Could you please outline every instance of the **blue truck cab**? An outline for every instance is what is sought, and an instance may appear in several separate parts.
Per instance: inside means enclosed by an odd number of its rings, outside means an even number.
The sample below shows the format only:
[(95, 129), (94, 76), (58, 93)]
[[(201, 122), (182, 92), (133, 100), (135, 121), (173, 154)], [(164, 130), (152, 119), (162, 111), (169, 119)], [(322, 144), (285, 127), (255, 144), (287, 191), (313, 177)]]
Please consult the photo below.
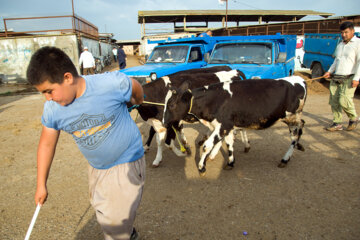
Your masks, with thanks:
[(207, 64), (204, 59), (204, 55), (211, 52), (215, 42), (209, 37), (190, 37), (192, 38), (170, 39), (158, 41), (149, 41), (149, 43), (158, 43), (158, 46), (155, 47), (144, 65), (129, 68), (121, 70), (120, 71), (144, 84), (154, 80), (157, 78), (181, 71), (203, 67)]
[(279, 78), (292, 75), (294, 72), (295, 63), (296, 35), (283, 35), (278, 34), (274, 35), (244, 36), (212, 37), (216, 42), (206, 67), (210, 67), (218, 65), (227, 65), (233, 69), (237, 69), (243, 72), (247, 79), (252, 79)]

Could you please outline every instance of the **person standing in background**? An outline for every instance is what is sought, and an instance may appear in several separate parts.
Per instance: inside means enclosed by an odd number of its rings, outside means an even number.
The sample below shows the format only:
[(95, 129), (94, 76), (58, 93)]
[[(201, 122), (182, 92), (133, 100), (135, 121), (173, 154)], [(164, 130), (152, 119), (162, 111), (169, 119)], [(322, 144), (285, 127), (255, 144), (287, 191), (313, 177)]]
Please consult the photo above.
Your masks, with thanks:
[(123, 45), (120, 45), (119, 49), (118, 50), (117, 55), (119, 67), (120, 69), (124, 69), (126, 66), (126, 55), (123, 49)]
[(200, 34), (199, 37), (212, 37), (212, 31), (211, 30), (207, 30), (207, 31)]
[(83, 50), (83, 51), (80, 56), (79, 63), (80, 66), (83, 65), (83, 75), (87, 75), (92, 74), (90, 75), (94, 74), (95, 66), (95, 60), (92, 54), (88, 51), (88, 47), (85, 46)]
[(117, 62), (117, 53), (118, 51), (116, 47), (113, 47), (113, 50), (112, 50), (114, 58), (114, 61)]
[(359, 84), (360, 72), (360, 39), (354, 36), (355, 30), (352, 22), (343, 22), (340, 26), (342, 41), (337, 46), (335, 52), (335, 60), (327, 72), (322, 76), (325, 78), (331, 78), (329, 89), (330, 93), (329, 103), (333, 114), (333, 123), (325, 130), (332, 131), (338, 131), (343, 130), (342, 121), (342, 111), (345, 112), (349, 119), (349, 123), (347, 129), (345, 130), (350, 131), (356, 128), (358, 121), (357, 115), (353, 99), (356, 88)]

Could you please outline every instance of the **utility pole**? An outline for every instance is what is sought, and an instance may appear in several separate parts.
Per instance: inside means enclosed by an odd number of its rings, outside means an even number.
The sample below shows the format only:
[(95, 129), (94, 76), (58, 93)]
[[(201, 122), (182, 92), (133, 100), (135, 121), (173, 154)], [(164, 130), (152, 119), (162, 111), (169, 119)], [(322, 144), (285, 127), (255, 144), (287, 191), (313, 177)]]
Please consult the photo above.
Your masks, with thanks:
[(72, 2), (72, 18), (73, 32), (76, 32), (75, 20), (74, 5), (73, 0), (71, 0)]
[[(226, 3), (226, 13), (225, 16), (226, 14), (225, 21), (225, 27), (226, 31), (227, 29), (228, 15), (227, 17), (228, 13), (228, 0), (219, 0), (219, 4), (221, 4), (222, 5), (225, 1)], [(222, 25), (223, 23), (223, 17), (222, 19)]]
[(226, 31), (227, 29), (228, 15), (228, 0), (224, 0), (226, 1)]

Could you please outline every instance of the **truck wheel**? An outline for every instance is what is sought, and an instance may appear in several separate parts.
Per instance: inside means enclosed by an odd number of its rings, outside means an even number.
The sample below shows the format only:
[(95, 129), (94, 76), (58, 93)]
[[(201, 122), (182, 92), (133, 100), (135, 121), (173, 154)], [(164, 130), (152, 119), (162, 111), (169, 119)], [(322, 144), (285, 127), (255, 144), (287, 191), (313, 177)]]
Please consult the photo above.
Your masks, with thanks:
[[(315, 63), (312, 69), (311, 78), (316, 78), (322, 76), (324, 73), (324, 71), (320, 63)], [(318, 81), (322, 83), (326, 80), (323, 78), (322, 78)]]

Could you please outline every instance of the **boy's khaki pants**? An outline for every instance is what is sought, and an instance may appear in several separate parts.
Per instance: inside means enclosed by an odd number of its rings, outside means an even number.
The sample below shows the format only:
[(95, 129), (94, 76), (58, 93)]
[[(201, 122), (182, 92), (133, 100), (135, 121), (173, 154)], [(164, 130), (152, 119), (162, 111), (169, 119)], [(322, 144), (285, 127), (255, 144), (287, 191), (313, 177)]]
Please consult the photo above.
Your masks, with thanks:
[(89, 166), (89, 185), (90, 201), (96, 213), (97, 220), (101, 226), (105, 236), (105, 239), (129, 239), (132, 231), (137, 209), (141, 201), (145, 177), (145, 156), (136, 161), (128, 163), (120, 164), (109, 169), (101, 170)]

